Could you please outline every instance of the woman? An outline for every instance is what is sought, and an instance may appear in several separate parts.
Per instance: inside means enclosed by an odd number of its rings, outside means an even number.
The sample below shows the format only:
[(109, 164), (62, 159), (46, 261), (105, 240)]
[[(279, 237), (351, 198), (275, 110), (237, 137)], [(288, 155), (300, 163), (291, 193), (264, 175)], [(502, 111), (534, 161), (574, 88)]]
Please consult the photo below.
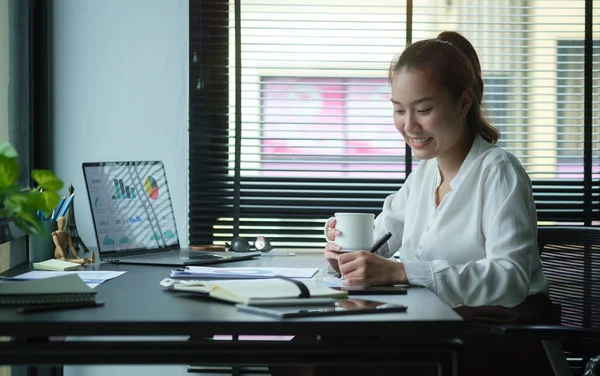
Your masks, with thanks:
[[(375, 223), (375, 239), (389, 231), (394, 236), (375, 254), (364, 251), (344, 253), (335, 242), (335, 236), (341, 233), (335, 229), (335, 220), (329, 221), (327, 234), (330, 241), (325, 248), (324, 255), (331, 267), (342, 275), (344, 285), (381, 285), (404, 284), (427, 287), (465, 318), (465, 375), (550, 373), (549, 366), (539, 341), (526, 341), (495, 336), (489, 332), (493, 324), (536, 323), (555, 323), (555, 315), (548, 296), (548, 282), (542, 270), (537, 243), (537, 217), (530, 179), (516, 157), (495, 145), (500, 135), (482, 115), (483, 83), (478, 55), (470, 42), (457, 32), (442, 32), (437, 38), (420, 41), (411, 45), (393, 61), (389, 70), (395, 126), (421, 162), (398, 192), (387, 197)], [(305, 367), (300, 374), (379, 374), (375, 370)], [(412, 374), (397, 370), (378, 370), (384, 374)], [(400, 261), (386, 258), (399, 251)]]
[[(375, 239), (389, 231), (394, 235), (380, 251), (384, 257), (399, 251), (402, 262), (396, 262), (363, 252), (355, 253), (339, 253), (340, 248), (332, 241), (325, 247), (325, 257), (333, 268), (343, 274), (345, 285), (373, 285), (406, 283), (428, 287), (452, 306), (467, 305), (471, 306), (494, 305), (513, 307), (524, 301), (527, 296), (547, 293), (548, 285), (542, 270), (536, 241), (537, 219), (530, 179), (516, 157), (494, 145), (500, 135), (482, 115), (481, 107), (483, 88), (478, 57), (472, 45), (458, 33), (444, 32), (437, 38), (414, 43), (393, 63), (389, 72), (394, 110), (394, 124), (421, 163), (398, 192), (386, 198), (381, 214), (376, 219)], [(333, 223), (327, 234), (334, 241), (335, 229)]]

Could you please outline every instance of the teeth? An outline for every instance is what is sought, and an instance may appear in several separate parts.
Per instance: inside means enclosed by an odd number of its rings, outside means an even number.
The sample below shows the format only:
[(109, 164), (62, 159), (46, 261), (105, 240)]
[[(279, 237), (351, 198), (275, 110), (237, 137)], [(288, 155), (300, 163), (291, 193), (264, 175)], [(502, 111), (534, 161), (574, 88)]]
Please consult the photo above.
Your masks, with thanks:
[(428, 141), (432, 138), (430, 137), (426, 138), (413, 138), (414, 141), (418, 143), (423, 143)]

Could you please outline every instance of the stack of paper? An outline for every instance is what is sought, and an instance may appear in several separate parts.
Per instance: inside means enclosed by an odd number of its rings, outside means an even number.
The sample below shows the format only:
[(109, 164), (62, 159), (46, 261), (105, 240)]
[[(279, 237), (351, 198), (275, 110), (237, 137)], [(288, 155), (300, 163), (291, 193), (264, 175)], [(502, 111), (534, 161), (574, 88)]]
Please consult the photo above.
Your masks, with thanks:
[(94, 288), (105, 281), (119, 276), (125, 273), (125, 271), (92, 271), (94, 270), (86, 271), (45, 271), (38, 270), (32, 271), (13, 277), (16, 279), (21, 280), (28, 280), (43, 279), (60, 276), (73, 274), (79, 276), (79, 278), (85, 282), (89, 287)]
[(81, 264), (60, 260), (54, 259), (50, 259), (45, 261), (33, 263), (33, 267), (38, 270), (59, 271), (65, 271), (77, 269), (79, 267), (81, 267)]
[(292, 278), (310, 279), (318, 272), (318, 268), (295, 268), (241, 267), (220, 268), (214, 267), (188, 266), (172, 271), (171, 278), (196, 279), (200, 278), (205, 279), (233, 279), (266, 278), (272, 278), (278, 276)]

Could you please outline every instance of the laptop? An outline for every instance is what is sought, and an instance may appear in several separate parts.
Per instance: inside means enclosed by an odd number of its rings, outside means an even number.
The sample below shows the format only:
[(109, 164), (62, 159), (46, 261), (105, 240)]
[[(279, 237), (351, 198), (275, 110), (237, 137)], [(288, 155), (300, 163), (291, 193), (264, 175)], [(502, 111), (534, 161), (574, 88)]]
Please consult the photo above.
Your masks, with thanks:
[(181, 266), (213, 264), (253, 259), (260, 256), (260, 252), (235, 253), (231, 252), (206, 252), (192, 251), (181, 248), (176, 227), (174, 214), (164, 166), (161, 161), (139, 161), (135, 162), (107, 162), (83, 163), (82, 165), (95, 231), (99, 257), (102, 261), (114, 263)]

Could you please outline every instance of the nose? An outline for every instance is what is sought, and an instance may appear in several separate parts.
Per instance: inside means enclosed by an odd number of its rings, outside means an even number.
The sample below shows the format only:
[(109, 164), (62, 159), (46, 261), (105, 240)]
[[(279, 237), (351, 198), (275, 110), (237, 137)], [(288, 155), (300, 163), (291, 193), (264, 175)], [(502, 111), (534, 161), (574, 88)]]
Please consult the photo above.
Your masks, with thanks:
[(415, 118), (411, 113), (410, 115), (407, 111), (405, 118), (405, 122), (404, 127), (405, 132), (410, 133), (414, 130), (418, 128), (418, 124)]

